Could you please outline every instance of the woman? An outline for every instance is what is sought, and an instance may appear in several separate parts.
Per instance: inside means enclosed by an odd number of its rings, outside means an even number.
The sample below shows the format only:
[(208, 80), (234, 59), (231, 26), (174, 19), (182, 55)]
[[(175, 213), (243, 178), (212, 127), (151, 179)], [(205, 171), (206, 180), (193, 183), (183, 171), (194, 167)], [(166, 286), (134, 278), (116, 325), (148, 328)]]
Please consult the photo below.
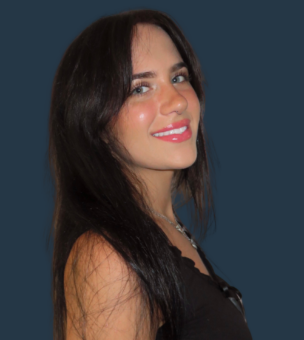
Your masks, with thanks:
[(136, 10), (102, 18), (83, 31), (68, 48), (60, 64), (54, 80), (51, 109), (49, 155), (56, 186), (56, 196), (53, 220), (54, 232), (53, 284), (54, 308), (54, 336), (56, 340), (103, 339), (251, 339), (244, 315), (239, 292), (215, 275), (213, 270), (197, 243), (179, 220), (172, 205), (174, 195), (181, 191), (186, 201), (192, 197), (200, 218), (200, 224), (206, 229), (209, 220), (213, 215), (213, 205), (202, 118), (204, 106), (203, 78), (198, 61), (190, 45), (176, 24), (165, 13), (149, 10)]

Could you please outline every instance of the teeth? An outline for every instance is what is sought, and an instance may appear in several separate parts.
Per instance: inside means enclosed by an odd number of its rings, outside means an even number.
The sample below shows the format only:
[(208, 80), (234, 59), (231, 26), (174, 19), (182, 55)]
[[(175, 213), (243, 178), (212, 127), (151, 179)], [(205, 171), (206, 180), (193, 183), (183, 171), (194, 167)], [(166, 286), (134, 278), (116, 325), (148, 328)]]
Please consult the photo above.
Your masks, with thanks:
[(178, 129), (175, 129), (164, 132), (158, 133), (153, 134), (153, 136), (159, 137), (164, 136), (175, 134), (182, 134), (187, 128), (187, 126), (185, 126)]

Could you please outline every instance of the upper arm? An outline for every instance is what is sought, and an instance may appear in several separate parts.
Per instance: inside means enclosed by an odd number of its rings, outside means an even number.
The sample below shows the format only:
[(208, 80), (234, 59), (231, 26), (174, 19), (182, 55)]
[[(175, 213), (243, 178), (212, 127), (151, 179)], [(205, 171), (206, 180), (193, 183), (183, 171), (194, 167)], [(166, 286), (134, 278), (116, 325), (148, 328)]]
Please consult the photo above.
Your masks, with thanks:
[(77, 340), (81, 339), (92, 340), (117, 339), (122, 340), (133, 340), (137, 338), (143, 340), (155, 339), (156, 332), (151, 332), (149, 314), (142, 302), (139, 286), (134, 273), (128, 267), (116, 251), (102, 238), (90, 237), (83, 235), (76, 242), (69, 256), (64, 273), (64, 287), (67, 312), (67, 335), (66, 340)]

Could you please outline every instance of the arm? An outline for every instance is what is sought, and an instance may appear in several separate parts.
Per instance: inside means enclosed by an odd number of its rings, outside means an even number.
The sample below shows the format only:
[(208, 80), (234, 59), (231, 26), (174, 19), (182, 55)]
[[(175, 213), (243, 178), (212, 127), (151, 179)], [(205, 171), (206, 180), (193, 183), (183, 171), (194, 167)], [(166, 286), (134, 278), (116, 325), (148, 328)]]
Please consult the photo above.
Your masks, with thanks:
[(105, 240), (92, 236), (82, 235), (75, 244), (70, 254), (66, 265), (64, 278), (65, 294), (67, 310), (66, 340), (132, 340), (136, 339), (145, 340), (155, 339), (157, 330), (151, 331), (150, 326), (149, 311), (144, 306), (135, 274), (128, 268), (123, 260)]

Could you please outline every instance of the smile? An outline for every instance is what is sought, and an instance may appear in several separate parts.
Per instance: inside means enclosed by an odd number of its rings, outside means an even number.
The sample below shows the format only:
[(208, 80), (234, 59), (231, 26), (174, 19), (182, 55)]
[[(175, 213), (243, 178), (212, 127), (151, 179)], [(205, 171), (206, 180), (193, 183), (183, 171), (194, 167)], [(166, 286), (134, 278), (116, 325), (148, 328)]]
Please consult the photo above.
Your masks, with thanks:
[(173, 129), (165, 132), (156, 133), (151, 136), (155, 137), (160, 140), (169, 142), (178, 143), (185, 141), (191, 138), (192, 134), (192, 132), (190, 126), (185, 126), (177, 129)]
[(165, 132), (157, 133), (153, 134), (153, 136), (158, 137), (170, 135), (175, 134), (182, 134), (186, 129), (187, 131), (187, 126), (183, 126), (185, 127), (182, 127), (178, 129), (173, 129)]

